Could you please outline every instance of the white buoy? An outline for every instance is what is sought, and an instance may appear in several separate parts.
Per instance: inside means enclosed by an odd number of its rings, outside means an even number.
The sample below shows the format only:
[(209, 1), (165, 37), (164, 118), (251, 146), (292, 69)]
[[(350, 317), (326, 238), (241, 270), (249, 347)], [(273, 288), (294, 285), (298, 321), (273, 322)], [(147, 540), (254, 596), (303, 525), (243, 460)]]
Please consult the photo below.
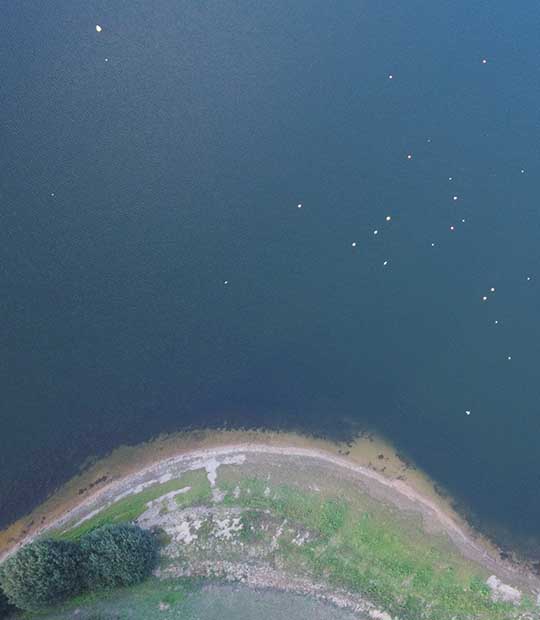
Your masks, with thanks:
[(98, 33), (102, 31), (102, 27), (98, 24), (95, 26), (96, 32), (98, 32)]

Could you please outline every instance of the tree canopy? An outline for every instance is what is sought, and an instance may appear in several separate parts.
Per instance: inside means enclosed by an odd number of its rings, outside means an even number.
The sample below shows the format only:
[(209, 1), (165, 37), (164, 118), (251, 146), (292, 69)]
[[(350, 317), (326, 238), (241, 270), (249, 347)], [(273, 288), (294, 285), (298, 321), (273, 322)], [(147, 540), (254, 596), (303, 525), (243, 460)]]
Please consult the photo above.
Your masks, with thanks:
[(78, 545), (69, 542), (50, 540), (44, 540), (31, 543), (23, 547), (14, 555), (6, 560), (0, 568), (0, 585), (10, 602), (24, 610), (38, 610), (42, 607), (59, 602), (80, 591), (82, 586), (80, 569), (81, 553)]
[(135, 584), (149, 576), (157, 561), (158, 549), (158, 541), (153, 534), (136, 526), (127, 524), (107, 525), (92, 531), (80, 539), (80, 543), (83, 559), (83, 580), (88, 589), (110, 588)]
[(87, 534), (76, 543), (49, 539), (32, 542), (20, 549), (0, 566), (0, 620), (13, 610), (12, 604), (23, 610), (35, 611), (60, 602), (86, 589), (93, 590), (136, 584), (149, 576), (157, 561), (159, 544), (155, 535), (134, 525), (119, 524), (100, 527)]
[(14, 608), (10, 604), (7, 597), (0, 588), (0, 619), (5, 618)]

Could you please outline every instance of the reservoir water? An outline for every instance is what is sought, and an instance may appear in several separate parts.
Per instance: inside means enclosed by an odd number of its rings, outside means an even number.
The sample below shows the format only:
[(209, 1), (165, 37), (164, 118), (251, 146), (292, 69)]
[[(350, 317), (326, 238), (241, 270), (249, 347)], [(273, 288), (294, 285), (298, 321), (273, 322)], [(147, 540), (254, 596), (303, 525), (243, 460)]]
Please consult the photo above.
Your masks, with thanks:
[(539, 438), (540, 158), (538, 3), (443, 1), (436, 3), (344, 0), (336, 5), (318, 0), (207, 3), (165, 0), (159, 4), (63, 0), (52, 4), (5, 3), (1, 27), (0, 101), (2, 110), (0, 266), (1, 315), (0, 526), (27, 512), (90, 458), (118, 445), (185, 428), (232, 426), (293, 428), (346, 439), (357, 427), (382, 433), (456, 498), (476, 524), (535, 549), (540, 537)]

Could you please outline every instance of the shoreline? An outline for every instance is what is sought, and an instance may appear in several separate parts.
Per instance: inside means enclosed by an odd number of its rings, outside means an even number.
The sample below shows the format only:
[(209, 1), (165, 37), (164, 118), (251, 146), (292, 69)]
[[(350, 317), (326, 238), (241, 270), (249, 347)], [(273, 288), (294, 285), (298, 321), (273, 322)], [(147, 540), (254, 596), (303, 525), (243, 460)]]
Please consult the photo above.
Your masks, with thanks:
[[(400, 497), (413, 503), (425, 520), (431, 520), (448, 536), (464, 556), (492, 571), (496, 570), (515, 580), (526, 581), (530, 588), (540, 590), (540, 580), (523, 566), (515, 565), (497, 556), (497, 550), (486, 540), (457, 515), (450, 506), (441, 507), (442, 500), (437, 501), (418, 491), (400, 477), (389, 477), (366, 465), (362, 465), (347, 456), (342, 456), (339, 445), (333, 445), (334, 450), (329, 450), (326, 442), (301, 436), (301, 442), (286, 434), (273, 434), (269, 437), (262, 433), (249, 432), (250, 440), (212, 444), (189, 448), (163, 458), (154, 460), (129, 472), (125, 475), (113, 478), (99, 488), (53, 518), (33, 529), (19, 540), (4, 546), (0, 555), (0, 563), (23, 545), (46, 533), (67, 523), (94, 506), (94, 513), (100, 509), (95, 506), (107, 495), (111, 497), (128, 492), (135, 480), (156, 470), (163, 472), (170, 467), (193, 460), (206, 460), (243, 454), (264, 454), (272, 456), (296, 456), (306, 460), (314, 459), (327, 465), (339, 468), (357, 477), (373, 491), (381, 488), (394, 495), (394, 503), (399, 504)], [(220, 434), (220, 439), (228, 439), (230, 434), (243, 434), (233, 433)], [(324, 444), (325, 448), (320, 445), (300, 446), (297, 443)], [(271, 445), (272, 441), (280, 445)]]
[[(261, 454), (296, 456), (318, 459), (345, 469), (353, 473), (358, 474), (395, 491), (408, 499), (413, 501), (434, 514), (442, 524), (446, 526), (445, 530), (454, 542), (460, 541), (468, 544), (486, 558), (490, 557), (487, 551), (479, 546), (455, 521), (433, 502), (419, 493), (401, 480), (391, 480), (370, 469), (316, 449), (307, 449), (295, 446), (279, 447), (270, 446), (254, 443), (241, 443), (212, 448), (198, 449), (158, 461), (141, 469), (137, 472), (103, 487), (61, 516), (41, 527), (21, 541), (18, 546), (26, 544), (47, 531), (61, 526), (68, 522), (77, 513), (84, 509), (87, 505), (97, 501), (104, 492), (112, 492), (117, 487), (129, 486), (135, 477), (147, 474), (157, 467), (164, 467), (192, 459), (206, 459), (219, 456), (232, 455), (243, 453), (257, 453)], [(0, 563), (5, 558), (5, 552), (0, 558)]]

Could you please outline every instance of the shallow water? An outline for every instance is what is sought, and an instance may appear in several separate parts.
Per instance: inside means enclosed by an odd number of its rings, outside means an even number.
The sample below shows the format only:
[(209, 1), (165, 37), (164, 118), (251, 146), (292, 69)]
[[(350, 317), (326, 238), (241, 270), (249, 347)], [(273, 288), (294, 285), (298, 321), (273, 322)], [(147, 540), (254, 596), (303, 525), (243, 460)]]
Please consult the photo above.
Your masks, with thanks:
[(540, 263), (538, 196), (537, 104), (540, 87), (534, 78), (540, 46), (535, 25), (540, 8), (530, 0), (517, 7), (504, 2), (376, 3), (304, 1), (215, 5), (163, 2), (158, 12), (139, 0), (121, 6), (75, 0), (43, 9), (17, 3), (7, 7), (2, 22), (2, 108), (6, 126), (1, 154), (3, 221), (0, 231), (2, 314), (0, 478), (0, 525), (29, 510), (92, 455), (163, 432), (194, 426), (244, 425), (303, 429), (341, 438), (358, 426), (381, 431), (452, 493), (485, 528), (509, 532), (533, 549), (539, 536), (538, 404), (540, 400), (537, 268)]

